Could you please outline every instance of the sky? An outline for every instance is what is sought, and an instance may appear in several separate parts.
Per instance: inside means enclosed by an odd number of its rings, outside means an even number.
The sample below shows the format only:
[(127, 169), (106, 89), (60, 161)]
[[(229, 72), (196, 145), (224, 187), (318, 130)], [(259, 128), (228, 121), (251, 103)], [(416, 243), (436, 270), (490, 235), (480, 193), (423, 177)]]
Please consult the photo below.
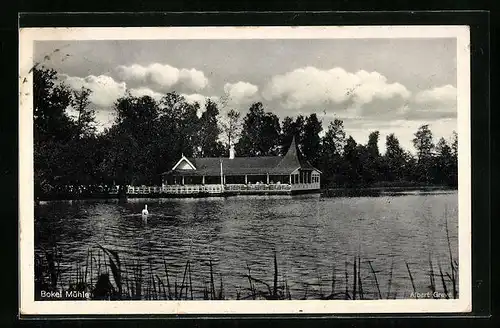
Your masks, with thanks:
[(412, 138), (420, 125), (429, 124), (436, 140), (441, 137), (450, 140), (453, 131), (457, 129), (457, 85), (456, 38), (371, 39), (314, 39), (168, 40), (36, 41), (34, 49), (34, 61), (57, 71), (61, 80), (75, 90), (85, 86), (93, 91), (91, 98), (100, 131), (113, 123), (113, 102), (129, 90), (133, 96), (149, 95), (159, 100), (164, 93), (175, 91), (183, 95), (190, 102), (199, 102), (203, 109), (207, 97), (224, 104), (221, 108), (222, 115), (231, 108), (239, 110), (244, 117), (251, 103), (261, 101), (266, 111), (271, 111), (282, 119), (286, 116), (317, 114), (325, 130), (335, 118), (343, 120), (346, 133), (362, 144), (366, 144), (371, 131), (380, 131), (379, 148), (385, 151), (385, 137), (394, 132), (404, 148), (413, 152)]

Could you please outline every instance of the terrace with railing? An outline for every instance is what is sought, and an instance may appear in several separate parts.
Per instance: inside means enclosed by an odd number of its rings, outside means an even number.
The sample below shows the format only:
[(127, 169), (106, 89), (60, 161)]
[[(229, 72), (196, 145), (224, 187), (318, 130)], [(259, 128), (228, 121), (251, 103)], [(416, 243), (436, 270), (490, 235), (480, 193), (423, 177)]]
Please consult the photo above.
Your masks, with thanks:
[(286, 193), (292, 191), (292, 185), (288, 184), (227, 184), (223, 186), (219, 184), (211, 184), (207, 185), (175, 185), (153, 186), (127, 186), (127, 194), (132, 195), (166, 194), (177, 195), (206, 194), (221, 194), (225, 192), (236, 193), (251, 193), (282, 192)]
[(230, 184), (225, 186), (225, 190), (231, 192), (257, 192), (262, 191), (260, 192), (273, 191), (291, 191), (293, 187), (289, 184)]
[(163, 186), (128, 186), (127, 190), (127, 194), (134, 195), (161, 194), (167, 194), (182, 195), (206, 193), (209, 194), (217, 194), (223, 192), (221, 185), (165, 185)]

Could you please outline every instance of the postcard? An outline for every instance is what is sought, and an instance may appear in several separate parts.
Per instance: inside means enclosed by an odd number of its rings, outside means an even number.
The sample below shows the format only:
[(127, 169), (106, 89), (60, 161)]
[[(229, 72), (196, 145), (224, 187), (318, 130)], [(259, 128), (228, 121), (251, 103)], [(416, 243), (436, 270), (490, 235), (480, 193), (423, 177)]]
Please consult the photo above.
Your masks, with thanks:
[(471, 265), (470, 80), (469, 30), (466, 26), (339, 26), (76, 28), (21, 28), (19, 64), (19, 227), (20, 310), (22, 314), (88, 315), (111, 314), (199, 314), (203, 315), (256, 314), (457, 313), (472, 310)]

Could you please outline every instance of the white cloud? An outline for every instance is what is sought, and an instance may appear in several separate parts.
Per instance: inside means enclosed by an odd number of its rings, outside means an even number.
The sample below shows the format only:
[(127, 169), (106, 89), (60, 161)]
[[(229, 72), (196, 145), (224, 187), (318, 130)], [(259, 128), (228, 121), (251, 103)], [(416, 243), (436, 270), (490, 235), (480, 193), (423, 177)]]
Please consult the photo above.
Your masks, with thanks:
[(205, 88), (208, 84), (208, 80), (205, 76), (203, 72), (192, 68), (193, 69), (181, 69), (179, 73), (179, 80), (192, 90), (200, 90)]
[(247, 82), (240, 81), (236, 83), (226, 83), (224, 86), (224, 93), (228, 98), (228, 102), (232, 105), (238, 105), (247, 104), (254, 100), (256, 95), (258, 91), (258, 87), (252, 84)]
[(455, 87), (451, 85), (445, 85), (440, 87), (436, 87), (426, 90), (421, 91), (414, 96), (411, 102), (406, 109), (404, 115), (405, 118), (411, 120), (430, 120), (449, 119), (457, 117), (457, 91)]
[(432, 89), (422, 91), (415, 95), (415, 101), (417, 104), (427, 106), (431, 108), (451, 108), (455, 109), (457, 100), (457, 90), (454, 86), (450, 85), (445, 85), (440, 87), (436, 87)]
[[(179, 70), (176, 68), (169, 65), (163, 65), (156, 63), (146, 68), (145, 82), (147, 82), (147, 79), (152, 82), (158, 86), (167, 88), (171, 87), (179, 81)], [(142, 78), (142, 74), (138, 76)]]
[(207, 102), (208, 98), (209, 99), (213, 101), (219, 105), (219, 110), (221, 109), (220, 102), (220, 98), (216, 96), (206, 96), (199, 94), (181, 94), (185, 99), (187, 103), (194, 104), (194, 103), (198, 103), (200, 107), (199, 107), (198, 113), (197, 113), (199, 117), (204, 110), (205, 112), (205, 106)]
[(147, 68), (137, 64), (135, 64), (128, 66), (124, 66), (122, 65), (118, 66), (116, 70), (120, 78), (124, 80), (137, 80), (142, 81), (146, 79), (148, 72)]
[(117, 99), (125, 95), (126, 89), (126, 84), (123, 82), (116, 82), (113, 78), (106, 75), (100, 75), (98, 76), (90, 75), (84, 78), (65, 75), (67, 74), (60, 74), (59, 76), (61, 80), (71, 88), (75, 90), (79, 90), (83, 87), (90, 89), (92, 92), (89, 98), (92, 103), (99, 107), (111, 107)]
[(280, 100), (283, 107), (290, 109), (300, 109), (305, 107), (320, 106), (330, 103), (337, 104), (347, 104), (351, 107), (360, 107), (368, 104), (375, 100), (391, 100), (395, 98), (408, 99), (411, 95), (410, 91), (400, 83), (388, 83), (387, 78), (377, 72), (369, 72), (362, 70), (355, 73), (348, 72), (338, 67), (328, 70), (323, 70), (310, 66), (293, 70), (282, 75), (275, 75), (263, 91), (263, 97), (267, 100)]
[(189, 69), (184, 68), (180, 69), (167, 64), (153, 63), (147, 66), (135, 64), (128, 66), (121, 65), (116, 68), (117, 75), (121, 80), (129, 82), (149, 85), (159, 91), (172, 91), (171, 89), (175, 86), (184, 86), (191, 90), (199, 90), (203, 89), (208, 85), (208, 81), (203, 72), (193, 68)]

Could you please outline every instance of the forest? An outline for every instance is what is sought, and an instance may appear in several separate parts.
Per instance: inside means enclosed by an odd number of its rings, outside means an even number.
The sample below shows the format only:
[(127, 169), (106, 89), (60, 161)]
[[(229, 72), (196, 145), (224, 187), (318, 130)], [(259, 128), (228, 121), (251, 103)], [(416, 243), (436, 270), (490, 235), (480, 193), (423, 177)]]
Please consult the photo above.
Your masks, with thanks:
[[(316, 167), (322, 171), (321, 188), (363, 188), (375, 186), (439, 186), (457, 188), (458, 144), (457, 133), (453, 132), (452, 140), (448, 143), (443, 137), (436, 141), (428, 125), (423, 125), (415, 132), (413, 141), (414, 153), (403, 148), (394, 134), (388, 135), (385, 140), (386, 150), (382, 155), (378, 147), (380, 135), (378, 131), (371, 132), (365, 144), (346, 134), (343, 120), (336, 119), (325, 127), (316, 114), (280, 118), (260, 102), (252, 104), (244, 117), (234, 109), (225, 110), (223, 115), (219, 104), (208, 99), (200, 113), (199, 103), (189, 103), (180, 95), (174, 92), (168, 93), (159, 101), (148, 96), (136, 97), (128, 94), (114, 102), (115, 120), (111, 126), (100, 133), (96, 128), (95, 110), (90, 100), (91, 89), (73, 90), (59, 80), (56, 70), (36, 66), (33, 71), (34, 95), (33, 111), (34, 119), (34, 164), (35, 194), (37, 198), (68, 191), (68, 186), (86, 186), (86, 190), (109, 188), (115, 185), (161, 185), (161, 174), (171, 169), (181, 156), (229, 156), (229, 146), (233, 145), (237, 156), (259, 156), (284, 155), (294, 135), (301, 153)], [(318, 107), (318, 112), (325, 110)]]

